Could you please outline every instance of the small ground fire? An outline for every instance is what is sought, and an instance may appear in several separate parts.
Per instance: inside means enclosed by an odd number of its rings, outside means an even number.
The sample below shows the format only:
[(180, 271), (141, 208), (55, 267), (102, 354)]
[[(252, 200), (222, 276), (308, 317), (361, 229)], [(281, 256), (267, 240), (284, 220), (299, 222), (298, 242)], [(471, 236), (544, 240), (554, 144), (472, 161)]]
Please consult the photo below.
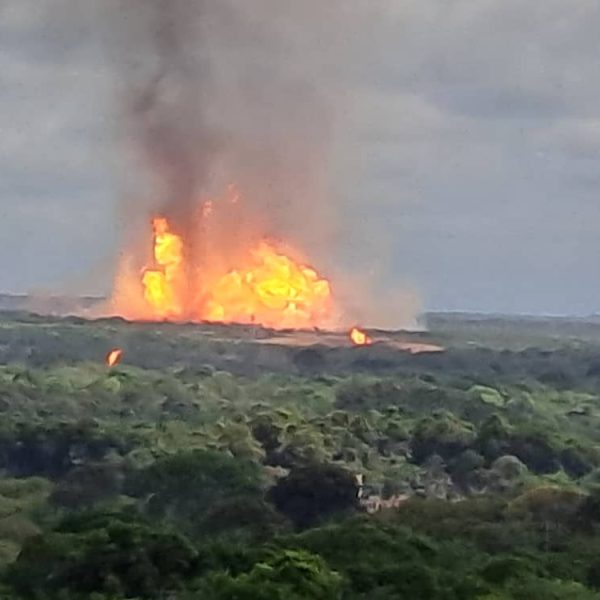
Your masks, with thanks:
[(111, 368), (117, 366), (121, 363), (123, 356), (123, 350), (117, 348), (112, 350), (107, 354), (106, 359), (106, 365)]
[(373, 341), (366, 333), (355, 327), (350, 332), (350, 338), (353, 344), (357, 346), (368, 346), (373, 344)]

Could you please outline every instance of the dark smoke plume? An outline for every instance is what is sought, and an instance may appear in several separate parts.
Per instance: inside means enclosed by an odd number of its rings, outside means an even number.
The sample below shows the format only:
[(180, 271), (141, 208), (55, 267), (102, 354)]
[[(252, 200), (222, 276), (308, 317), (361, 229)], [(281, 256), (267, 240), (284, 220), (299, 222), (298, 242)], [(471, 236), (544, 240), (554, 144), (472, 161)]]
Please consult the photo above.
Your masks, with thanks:
[(158, 207), (184, 227), (189, 223), (200, 198), (213, 196), (233, 182), (241, 189), (255, 219), (266, 221), (258, 225), (282, 236), (301, 233), (317, 238), (332, 224), (330, 188), (327, 181), (335, 110), (343, 114), (341, 79), (335, 74), (340, 47), (335, 18), (344, 14), (339, 1), (324, 9), (320, 2), (260, 1), (245, 3), (233, 0), (122, 0), (115, 5), (112, 22), (116, 33), (115, 53), (124, 105), (122, 113), (126, 140), (135, 151), (138, 161), (136, 168), (128, 167), (127, 183), (132, 187), (125, 196), (139, 214), (139, 203), (153, 210)]
[(194, 23), (201, 23), (202, 3), (158, 0), (150, 1), (131, 0), (120, 8), (127, 17), (123, 53), (123, 74), (126, 84), (124, 91), (126, 101), (124, 118), (133, 140), (143, 154), (151, 173), (155, 174), (164, 209), (183, 223), (191, 213), (196, 195), (207, 184), (210, 165), (216, 155), (217, 141), (207, 122), (206, 106), (209, 101), (207, 91), (210, 87), (206, 56), (191, 54), (188, 49), (194, 48)]
[[(107, 0), (110, 44), (121, 100), (121, 136), (129, 157), (124, 166), (123, 217), (128, 245), (134, 244), (136, 231), (147, 232), (149, 214), (159, 212), (168, 216), (185, 236), (197, 264), (208, 259), (234, 262), (237, 246), (243, 246), (247, 235), (272, 236), (295, 245), (320, 269), (347, 281), (338, 288), (351, 290), (353, 307), (372, 302), (364, 292), (368, 285), (355, 286), (354, 276), (336, 272), (336, 240), (359, 236), (344, 229), (343, 201), (336, 196), (336, 186), (332, 179), (336, 136), (350, 107), (348, 82), (360, 72), (359, 62), (367, 58), (375, 23), (380, 17), (381, 0), (251, 0)], [(233, 182), (243, 195), (243, 208), (223, 218), (219, 227), (209, 233), (197, 227), (195, 216), (201, 201), (219, 196)], [(208, 233), (216, 253), (207, 252)], [(148, 257), (138, 252), (142, 262)]]

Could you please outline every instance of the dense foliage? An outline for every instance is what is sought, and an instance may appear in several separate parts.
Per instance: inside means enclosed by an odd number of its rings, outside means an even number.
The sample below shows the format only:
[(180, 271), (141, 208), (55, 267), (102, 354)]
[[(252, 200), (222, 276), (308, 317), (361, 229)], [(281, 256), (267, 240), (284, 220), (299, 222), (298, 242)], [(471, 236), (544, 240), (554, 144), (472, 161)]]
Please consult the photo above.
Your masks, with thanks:
[[(0, 598), (120, 600), (138, 598), (262, 600), (339, 599), (505, 600), (600, 599), (600, 410), (600, 348), (593, 337), (565, 335), (559, 327), (530, 327), (531, 346), (523, 346), (523, 326), (457, 322), (452, 329), (438, 316), (439, 338), (448, 348), (443, 354), (415, 356), (388, 349), (270, 348), (236, 328), (133, 325), (17, 316), (0, 325), (0, 537)], [(127, 345), (125, 365), (110, 370), (101, 362), (108, 348)]]

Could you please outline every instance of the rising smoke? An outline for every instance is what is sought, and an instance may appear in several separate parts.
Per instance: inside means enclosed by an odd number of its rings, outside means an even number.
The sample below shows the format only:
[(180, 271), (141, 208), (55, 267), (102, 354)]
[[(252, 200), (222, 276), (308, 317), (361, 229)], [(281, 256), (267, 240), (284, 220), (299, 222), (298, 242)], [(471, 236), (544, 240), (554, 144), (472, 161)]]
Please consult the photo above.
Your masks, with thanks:
[(287, 236), (303, 233), (322, 235), (323, 227), (333, 222), (326, 218), (329, 193), (327, 179), (336, 106), (343, 113), (341, 80), (335, 76), (335, 10), (319, 8), (318, 2), (292, 2), (216, 0), (122, 0), (115, 4), (113, 27), (116, 33), (115, 60), (120, 81), (125, 139), (139, 160), (133, 169), (128, 165), (126, 204), (137, 216), (144, 204), (149, 212), (161, 208), (182, 227), (188, 226), (201, 198), (212, 198), (232, 182), (240, 188), (254, 218), (265, 221), (259, 226)]
[[(364, 21), (374, 13), (361, 3), (338, 0), (252, 0), (107, 0), (110, 46), (119, 88), (122, 141), (128, 158), (123, 164), (123, 230), (126, 250), (144, 245), (149, 216), (158, 212), (169, 217), (184, 234), (196, 264), (206, 261), (234, 262), (236, 254), (252, 237), (273, 236), (301, 249), (308, 260), (340, 282), (339, 289), (352, 296), (351, 318), (373, 315), (376, 305), (366, 292), (369, 287), (364, 277), (338, 271), (336, 240), (356, 233), (344, 230), (346, 224), (332, 176), (336, 150), (336, 131), (344, 125), (344, 116), (352, 105), (346, 84), (357, 60), (365, 58)], [(204, 200), (217, 197), (233, 183), (243, 196), (243, 207), (221, 215), (210, 233), (198, 227), (196, 213)], [(147, 257), (143, 250), (129, 253), (130, 268), (138, 273)], [(369, 311), (361, 310), (360, 305), (369, 305)]]

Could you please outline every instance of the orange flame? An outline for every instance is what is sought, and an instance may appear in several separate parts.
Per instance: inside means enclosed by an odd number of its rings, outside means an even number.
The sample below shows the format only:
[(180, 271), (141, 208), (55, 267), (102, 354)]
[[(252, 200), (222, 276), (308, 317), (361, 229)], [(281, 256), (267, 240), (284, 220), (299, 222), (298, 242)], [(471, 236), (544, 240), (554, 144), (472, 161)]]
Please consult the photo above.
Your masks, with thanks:
[(122, 349), (114, 349), (108, 353), (106, 359), (106, 363), (108, 367), (114, 367), (120, 364), (124, 354)]
[[(141, 279), (145, 309), (137, 311), (144, 319), (150, 313), (154, 319), (249, 323), (256, 323), (275, 328), (295, 328), (314, 327), (325, 321), (332, 310), (332, 296), (330, 283), (310, 267), (300, 263), (278, 250), (273, 243), (263, 240), (239, 259), (240, 266), (229, 271), (205, 272), (198, 268), (188, 269), (185, 239), (173, 231), (167, 218), (161, 216), (153, 219), (153, 266), (144, 269)], [(203, 216), (209, 216), (214, 208), (210, 202), (203, 205)], [(230, 190), (231, 197), (238, 203), (237, 192)]]
[(161, 318), (175, 317), (180, 315), (182, 309), (179, 299), (178, 287), (183, 276), (184, 246), (181, 237), (171, 232), (168, 220), (163, 217), (156, 217), (153, 221), (154, 245), (153, 249), (155, 268), (145, 270), (142, 281), (145, 290), (144, 297), (157, 316)]
[(264, 241), (250, 252), (250, 265), (244, 269), (232, 271), (220, 278), (210, 290), (202, 319), (213, 321), (249, 323), (257, 322), (272, 327), (307, 327), (319, 322), (327, 316), (331, 302), (331, 289), (328, 281), (320, 277), (314, 269), (294, 262), (290, 257), (280, 253), (268, 242)]
[(361, 346), (365, 346), (372, 345), (373, 341), (366, 333), (355, 327), (351, 330), (350, 334), (350, 338), (354, 345)]

